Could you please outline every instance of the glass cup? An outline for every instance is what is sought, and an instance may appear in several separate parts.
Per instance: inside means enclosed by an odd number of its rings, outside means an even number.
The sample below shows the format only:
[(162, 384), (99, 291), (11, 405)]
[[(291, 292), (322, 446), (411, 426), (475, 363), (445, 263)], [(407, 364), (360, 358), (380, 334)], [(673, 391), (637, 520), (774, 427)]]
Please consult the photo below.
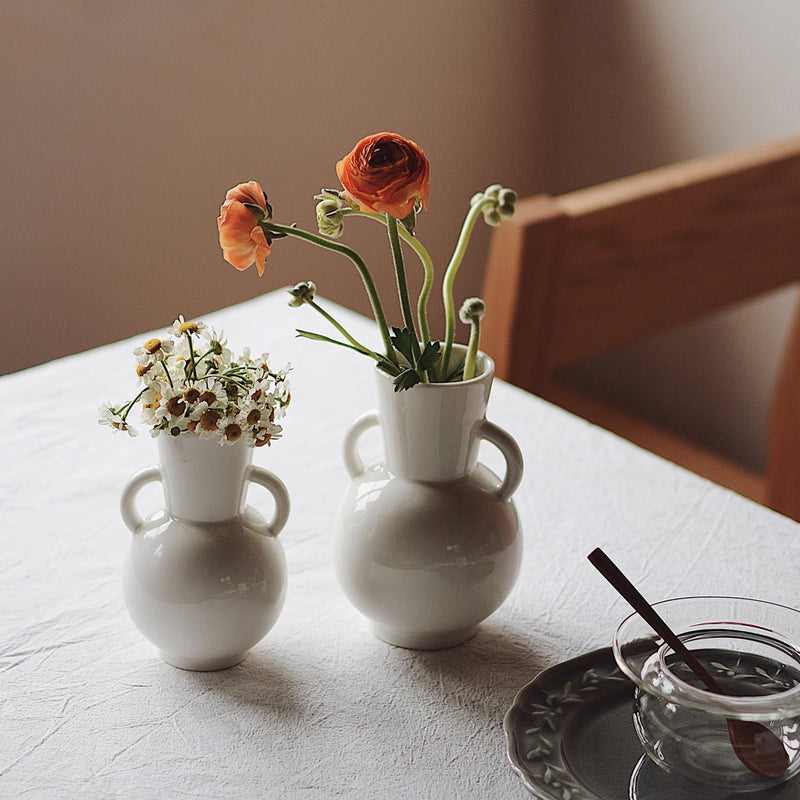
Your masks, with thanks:
[[(720, 684), (726, 695), (710, 692), (636, 613), (626, 618), (617, 629), (613, 644), (614, 655), (621, 670), (636, 684), (633, 708), (634, 727), (647, 755), (659, 766), (688, 785), (712, 787), (730, 792), (765, 789), (783, 782), (800, 771), (800, 611), (765, 601), (728, 597), (686, 597), (653, 604), (656, 610)], [(731, 749), (727, 719), (753, 720), (766, 726), (782, 741), (789, 757), (789, 769), (779, 778), (767, 778), (749, 770)]]

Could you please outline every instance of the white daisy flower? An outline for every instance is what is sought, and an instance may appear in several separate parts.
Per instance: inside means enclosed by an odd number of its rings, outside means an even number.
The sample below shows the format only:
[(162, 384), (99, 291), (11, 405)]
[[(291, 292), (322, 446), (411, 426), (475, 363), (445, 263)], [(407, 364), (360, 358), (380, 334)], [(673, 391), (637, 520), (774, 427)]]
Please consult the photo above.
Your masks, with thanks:
[(281, 436), (282, 428), (275, 421), (284, 415), (291, 396), (287, 378), (290, 364), (276, 374), (270, 370), (268, 353), (252, 360), (250, 349), (245, 349), (241, 357), (235, 359), (223, 334), (201, 322), (188, 321), (180, 315), (168, 330), (166, 338), (152, 338), (134, 350), (137, 364), (136, 370), (140, 391), (128, 404), (117, 407), (103, 406), (99, 414), (99, 422), (134, 436), (136, 432), (126, 420), (131, 410), (136, 407), (143, 422), (149, 426), (151, 435), (195, 435), (227, 445), (243, 442), (246, 446), (262, 446)]
[(233, 359), (233, 353), (227, 346), (227, 340), (222, 332), (218, 332), (213, 328), (206, 329), (204, 339), (209, 349), (213, 350), (213, 354), (217, 363), (226, 366), (232, 363)]
[(189, 407), (184, 397), (183, 386), (177, 386), (164, 385), (162, 389), (158, 407), (155, 411), (156, 418), (170, 422), (187, 416), (187, 412)]
[(181, 338), (186, 334), (199, 334), (204, 331), (208, 327), (205, 323), (197, 321), (186, 321), (183, 315), (180, 315), (167, 330), (168, 334), (177, 338)]
[(113, 430), (127, 433), (132, 437), (138, 436), (138, 432), (122, 417), (120, 413), (116, 411), (108, 404), (103, 404), (99, 410), (98, 420), (99, 424), (110, 426)]
[(221, 425), (225, 419), (224, 415), (216, 409), (208, 408), (199, 415), (196, 420), (190, 420), (190, 423), (195, 421), (196, 425), (193, 428), (194, 432), (202, 438), (207, 439), (213, 439), (218, 438), (218, 433), (221, 429)]
[(255, 442), (255, 446), (258, 447), (265, 445), (269, 445), (273, 440), (280, 438), (283, 430), (281, 426), (274, 423), (268, 422), (255, 430), (253, 434)]
[(157, 362), (162, 361), (173, 352), (174, 344), (171, 340), (164, 340), (157, 338), (151, 338), (141, 346), (134, 349), (133, 353), (140, 365), (146, 365), (150, 362)]
[[(227, 406), (228, 402), (228, 397), (224, 386), (221, 381), (213, 377), (209, 377), (197, 381), (192, 387), (198, 391), (197, 400), (191, 412), (191, 419), (197, 419), (210, 408), (219, 411)], [(191, 396), (194, 397), (193, 391)]]
[(190, 432), (190, 420), (184, 416), (179, 418), (172, 418), (163, 422), (161, 426), (154, 427), (151, 431), (151, 436), (155, 437), (159, 435), (170, 436), (176, 436)]
[(235, 444), (245, 436), (245, 430), (239, 422), (237, 417), (226, 417), (220, 423), (219, 428), (221, 435), (220, 440), (223, 445), (231, 445)]
[(287, 363), (287, 365), (275, 373), (276, 381), (281, 382), (287, 382), (287, 378), (289, 373), (292, 369), (291, 363)]
[(142, 421), (147, 425), (157, 425), (160, 421), (158, 411), (161, 405), (161, 384), (149, 388), (141, 395), (141, 413)]

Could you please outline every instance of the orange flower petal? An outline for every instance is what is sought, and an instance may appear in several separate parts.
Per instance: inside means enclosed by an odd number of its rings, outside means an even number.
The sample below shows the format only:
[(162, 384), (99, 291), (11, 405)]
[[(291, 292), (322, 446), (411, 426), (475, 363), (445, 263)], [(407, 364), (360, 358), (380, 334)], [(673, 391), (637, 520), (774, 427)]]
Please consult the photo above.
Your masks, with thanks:
[(231, 201), (256, 205), (263, 209), (266, 215), (267, 207), (266, 197), (262, 188), (258, 182), (250, 180), (249, 182), (240, 184), (229, 190), (226, 194), (226, 202)]
[(385, 213), (400, 219), (409, 215), (418, 199), (423, 207), (427, 207), (429, 191), (429, 165), (422, 149), (412, 141), (393, 133), (383, 132), (362, 139), (347, 156), (337, 163), (336, 172), (344, 188), (356, 201), (362, 210)]
[(250, 238), (255, 246), (254, 259), (259, 276), (264, 276), (266, 257), (272, 252), (264, 232), (259, 226), (251, 230), (250, 234)]
[(222, 205), (218, 219), (219, 240), (225, 260), (239, 270), (245, 270), (255, 262), (259, 275), (263, 275), (266, 257), (270, 254), (270, 248), (263, 231), (257, 224), (258, 218), (257, 213), (246, 207), (239, 200), (229, 199)]

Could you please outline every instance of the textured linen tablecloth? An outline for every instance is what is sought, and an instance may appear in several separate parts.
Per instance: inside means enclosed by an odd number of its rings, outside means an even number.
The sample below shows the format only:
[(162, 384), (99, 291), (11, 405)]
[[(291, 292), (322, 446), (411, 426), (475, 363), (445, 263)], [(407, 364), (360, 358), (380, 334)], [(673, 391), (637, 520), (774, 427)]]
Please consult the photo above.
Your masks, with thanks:
[[(584, 558), (594, 546), (603, 546), (652, 599), (707, 593), (746, 595), (798, 605), (800, 528), (794, 523), (673, 466), (514, 387), (495, 381), (487, 417), (517, 438), (525, 458), (525, 475), (515, 498), (526, 542), (523, 566), (515, 591), (470, 642), (447, 651), (421, 652), (394, 648), (370, 636), (336, 584), (331, 557), (332, 524), (347, 481), (340, 454), (344, 431), (355, 417), (374, 406), (371, 367), (366, 360), (341, 348), (294, 338), (294, 327), (322, 329), (312, 311), (288, 309), (282, 291), (209, 315), (206, 320), (225, 331), (233, 350), (269, 351), (275, 364), (292, 361), (293, 400), (282, 441), (256, 451), (255, 461), (283, 478), (293, 499), (291, 518), (281, 535), (290, 574), (286, 605), (275, 627), (239, 667), (212, 673), (183, 672), (160, 661), (129, 620), (122, 601), (120, 572), (130, 535), (119, 517), (121, 487), (134, 471), (155, 462), (155, 443), (145, 432), (134, 440), (96, 424), (98, 403), (129, 399), (134, 389), (132, 348), (145, 339), (138, 337), (0, 378), (0, 519), (2, 535), (3, 590), (0, 601), (0, 798), (217, 798), (221, 797), (504, 798), (529, 796), (506, 760), (502, 719), (518, 690), (543, 668), (609, 643), (615, 626), (628, 610)], [(376, 344), (372, 322), (342, 309), (338, 313), (357, 336)], [(499, 470), (500, 458), (487, 444), (481, 460)], [(250, 503), (269, 502), (253, 490)]]

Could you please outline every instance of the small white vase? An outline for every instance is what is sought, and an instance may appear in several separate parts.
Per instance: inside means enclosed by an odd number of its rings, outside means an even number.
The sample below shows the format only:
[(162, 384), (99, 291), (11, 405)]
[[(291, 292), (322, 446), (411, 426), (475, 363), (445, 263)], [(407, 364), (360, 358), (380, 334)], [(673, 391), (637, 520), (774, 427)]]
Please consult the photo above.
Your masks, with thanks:
[[(252, 464), (253, 450), (242, 443), (227, 447), (186, 433), (176, 437), (158, 436), (159, 465), (143, 469), (131, 478), (123, 490), (120, 506), (123, 519), (133, 535), (123, 571), (124, 599), (132, 621), (167, 663), (185, 669), (206, 671), (227, 668), (240, 662), (274, 625), (283, 607), (286, 592), (287, 572), (282, 546), (276, 537), (287, 521), (290, 505), (287, 489), (276, 475)], [(162, 483), (166, 509), (145, 519), (135, 505), (141, 487), (158, 480)], [(272, 518), (269, 522), (245, 502), (249, 482), (266, 488), (275, 502)]]
[[(511, 497), (522, 477), (522, 456), (512, 436), (484, 418), (494, 372), (493, 360), (481, 353), (478, 359), (478, 375), (469, 382), (419, 384), (407, 391), (395, 392), (391, 377), (376, 369), (379, 410), (366, 413), (350, 427), (344, 442), (344, 462), (352, 481), (341, 504), (335, 534), (334, 555), (337, 578), (350, 601), (366, 617), (370, 630), (380, 639), (399, 646), (418, 649), (437, 649), (457, 645), (473, 636), (481, 622), (500, 606), (516, 582), (523, 547), (516, 510)], [(357, 449), (360, 435), (373, 426), (381, 426), (385, 459), (365, 466)], [(502, 480), (477, 461), (481, 439), (496, 445), (506, 460), (506, 474)], [(463, 359), (464, 349), (456, 345), (454, 355)]]

